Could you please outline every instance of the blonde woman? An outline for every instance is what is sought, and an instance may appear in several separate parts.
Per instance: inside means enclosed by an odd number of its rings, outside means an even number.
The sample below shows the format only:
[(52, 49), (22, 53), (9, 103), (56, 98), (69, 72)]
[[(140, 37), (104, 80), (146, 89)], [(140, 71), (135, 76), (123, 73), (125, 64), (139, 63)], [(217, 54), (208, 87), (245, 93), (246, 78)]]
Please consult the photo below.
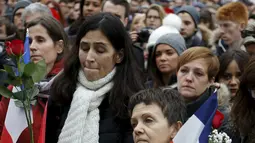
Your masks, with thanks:
[(155, 29), (161, 26), (162, 24), (162, 22), (164, 18), (166, 15), (162, 6), (156, 4), (152, 4), (146, 13), (145, 23), (146, 27), (151, 27), (149, 28)]

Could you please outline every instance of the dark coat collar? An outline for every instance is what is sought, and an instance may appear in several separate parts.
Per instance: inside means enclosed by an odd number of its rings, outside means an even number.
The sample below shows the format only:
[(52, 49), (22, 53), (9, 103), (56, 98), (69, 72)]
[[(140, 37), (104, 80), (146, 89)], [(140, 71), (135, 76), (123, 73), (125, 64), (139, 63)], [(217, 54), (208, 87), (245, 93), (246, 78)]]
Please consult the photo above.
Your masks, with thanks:
[(188, 120), (188, 118), (190, 118), (201, 106), (210, 96), (212, 94), (213, 90), (212, 88), (208, 88), (199, 98), (194, 101), (190, 102), (186, 104), (187, 112), (187, 116), (186, 120)]

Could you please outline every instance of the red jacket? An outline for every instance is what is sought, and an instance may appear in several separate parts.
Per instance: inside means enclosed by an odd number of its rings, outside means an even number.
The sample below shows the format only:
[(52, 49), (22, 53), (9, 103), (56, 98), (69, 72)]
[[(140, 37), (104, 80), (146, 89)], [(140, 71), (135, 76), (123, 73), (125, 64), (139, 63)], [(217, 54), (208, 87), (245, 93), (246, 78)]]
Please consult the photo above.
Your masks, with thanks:
[[(42, 130), (41, 127), (44, 111), (46, 105), (47, 99), (43, 99), (39, 97), (38, 96), (37, 104), (34, 106), (32, 106), (33, 118), (33, 122), (32, 127), (33, 125), (33, 131), (34, 139), (35, 143), (39, 143), (38, 140), (41, 133), (40, 130)], [(10, 99), (8, 99), (4, 97), (2, 97), (2, 99), (0, 102), (0, 143), (1, 143), (2, 140), (2, 143), (12, 143), (12, 141), (9, 134), (6, 129), (4, 125), (5, 124), (5, 120), (9, 104)], [(17, 143), (30, 143), (30, 137), (28, 128), (25, 128), (19, 137)], [(55, 75), (59, 72), (60, 72), (63, 66), (63, 61), (61, 60), (60, 62), (56, 63), (51, 71), (48, 75), (49, 76)], [(11, 90), (12, 90), (13, 86), (11, 86), (7, 87)]]
[[(39, 99), (36, 105), (37, 106), (32, 106), (33, 116), (33, 130), (34, 138), (35, 142), (37, 142), (39, 137), (41, 125), (42, 118), (44, 111), (45, 107), (45, 103), (43, 102)], [(0, 104), (0, 128), (2, 128), (1, 139), (3, 143), (7, 143), (12, 142), (10, 139), (9, 134), (4, 126), (5, 119), (8, 108), (9, 102), (11, 100), (3, 97)], [(27, 127), (21, 134), (17, 142), (18, 143), (30, 143), (29, 131)]]

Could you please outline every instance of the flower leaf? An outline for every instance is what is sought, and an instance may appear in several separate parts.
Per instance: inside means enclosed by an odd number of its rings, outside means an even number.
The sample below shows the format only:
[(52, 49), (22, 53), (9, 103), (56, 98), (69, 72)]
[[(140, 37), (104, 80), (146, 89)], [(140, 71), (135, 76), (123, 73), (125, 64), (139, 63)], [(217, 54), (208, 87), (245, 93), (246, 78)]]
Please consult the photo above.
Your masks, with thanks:
[(37, 82), (41, 81), (45, 76), (46, 74), (46, 64), (44, 60), (43, 60), (39, 61), (39, 62), (35, 64), (36, 63), (30, 62), (29, 64), (25, 65), (24, 70), (24, 76), (28, 77), (32, 77), (34, 83)]
[(6, 73), (7, 71), (3, 69), (0, 69), (0, 72), (2, 72)]
[(12, 78), (8, 77), (8, 79), (4, 80), (4, 83), (10, 84), (11, 85), (18, 86), (22, 85), (22, 83), (21, 79), (18, 78), (14, 79), (16, 78)]
[(4, 65), (4, 68), (7, 73), (12, 76), (15, 77), (15, 73), (13, 69), (14, 68), (8, 65)]
[(32, 76), (34, 74), (35, 70), (35, 68), (36, 68), (34, 63), (32, 62), (29, 63), (24, 66), (24, 69), (23, 74), (28, 77)]
[(25, 65), (24, 61), (23, 63), (22, 61), (19, 65), (19, 71), (21, 74), (22, 75), (24, 71)]
[(19, 91), (14, 93), (13, 94), (14, 99), (16, 99), (20, 101), (25, 101), (26, 99), (26, 95), (24, 94), (26, 90), (21, 90), (23, 91)]
[(27, 92), (25, 93), (29, 95), (30, 102), (31, 101), (33, 100), (35, 96), (39, 94), (39, 90), (37, 86), (35, 86), (29, 90), (25, 91)]
[(1, 95), (7, 98), (11, 98), (13, 95), (13, 93), (5, 87), (4, 86), (0, 86), (0, 95)]
[(36, 65), (34, 70), (34, 74), (32, 76), (34, 82), (38, 82), (42, 80), (46, 75), (46, 65), (45, 60), (43, 60), (39, 61), (39, 62), (34, 65)]
[(15, 94), (13, 95), (15, 99), (17, 99), (21, 101), (25, 101), (27, 99), (29, 99), (31, 102), (37, 94), (38, 96), (39, 90), (37, 87), (38, 86), (33, 86), (32, 88), (23, 90), (12, 94)]
[(24, 77), (22, 77), (23, 81), (23, 85), (24, 85), (26, 89), (29, 89), (33, 87), (34, 85), (34, 84), (33, 80), (31, 76), (29, 77), (22, 76)]

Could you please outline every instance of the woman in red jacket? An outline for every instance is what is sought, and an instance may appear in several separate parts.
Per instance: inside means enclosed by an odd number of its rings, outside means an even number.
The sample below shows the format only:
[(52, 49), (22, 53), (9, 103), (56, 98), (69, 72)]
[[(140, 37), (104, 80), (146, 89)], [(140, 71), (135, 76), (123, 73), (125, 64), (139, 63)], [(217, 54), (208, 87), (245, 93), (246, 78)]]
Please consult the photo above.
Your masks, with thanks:
[[(61, 70), (63, 66), (63, 62), (62, 57), (65, 50), (67, 50), (68, 44), (68, 40), (63, 28), (60, 23), (50, 16), (45, 16), (36, 19), (28, 23), (27, 27), (29, 31), (30, 41), (30, 49), (31, 61), (36, 62), (44, 59), (46, 63), (47, 67), (46, 66), (47, 76), (41, 82), (37, 83), (39, 87), (40, 91), (36, 98), (36, 104), (32, 105), (33, 125), (34, 136), (35, 142), (38, 142), (40, 131), (42, 118), (44, 111), (45, 106), (48, 98), (48, 91), (51, 84), (54, 76), (58, 74)], [(13, 99), (2, 98), (0, 105), (0, 129), (1, 141), (7, 143), (17, 142), (18, 143), (30, 143), (29, 131), (27, 127), (26, 119), (24, 119), (24, 114), (23, 109), (16, 105)], [(14, 93), (16, 88), (9, 87)]]

